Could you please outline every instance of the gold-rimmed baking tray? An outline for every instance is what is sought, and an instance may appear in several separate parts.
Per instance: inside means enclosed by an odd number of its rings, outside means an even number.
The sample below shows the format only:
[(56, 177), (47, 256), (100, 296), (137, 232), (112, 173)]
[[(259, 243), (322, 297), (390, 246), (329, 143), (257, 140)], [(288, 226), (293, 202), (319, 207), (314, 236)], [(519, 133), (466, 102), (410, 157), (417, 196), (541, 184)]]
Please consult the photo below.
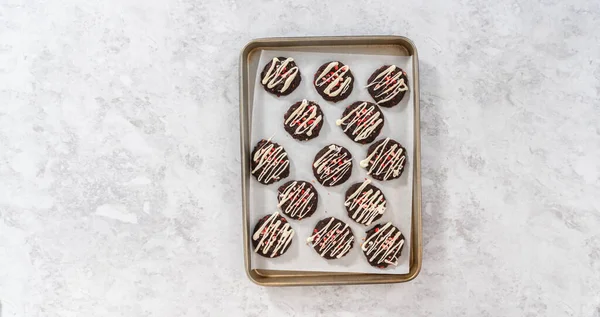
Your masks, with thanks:
[[(415, 278), (420, 272), (422, 261), (421, 187), (420, 166), (420, 130), (419, 97), (419, 75), (417, 50), (412, 41), (403, 36), (338, 36), (332, 37), (265, 38), (253, 40), (243, 48), (240, 58), (240, 128), (242, 207), (245, 271), (250, 280), (259, 285), (268, 286), (336, 285), (355, 284), (373, 284), (406, 282)], [(414, 144), (412, 161), (414, 165), (413, 175), (412, 232), (409, 273), (404, 274), (337, 273), (333, 272), (291, 271), (251, 269), (251, 251), (249, 239), (250, 225), (249, 221), (250, 141), (254, 86), (261, 50), (283, 50), (281, 49), (311, 52), (327, 52), (384, 55), (413, 56), (413, 85), (412, 89), (414, 104)]]

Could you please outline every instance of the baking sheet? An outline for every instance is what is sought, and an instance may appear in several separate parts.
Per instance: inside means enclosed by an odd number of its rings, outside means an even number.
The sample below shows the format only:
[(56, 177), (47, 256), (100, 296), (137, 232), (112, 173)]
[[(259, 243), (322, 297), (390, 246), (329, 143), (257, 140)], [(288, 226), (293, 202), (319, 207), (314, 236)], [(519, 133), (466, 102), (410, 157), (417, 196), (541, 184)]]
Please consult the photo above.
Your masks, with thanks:
[[(400, 56), (347, 54), (262, 50), (255, 83), (251, 126), (251, 149), (260, 140), (270, 138), (284, 147), (290, 159), (290, 176), (282, 181), (264, 186), (251, 177), (249, 192), (249, 231), (251, 235), (257, 221), (264, 216), (279, 210), (277, 206), (277, 188), (289, 180), (304, 180), (312, 182), (319, 195), (319, 205), (314, 215), (300, 221), (287, 218), (296, 233), (290, 249), (282, 256), (272, 259), (267, 259), (252, 252), (252, 269), (395, 274), (408, 273), (411, 242), (412, 189), (413, 166), (411, 161), (413, 145), (413, 123), (414, 117), (412, 85), (412, 56)], [(360, 247), (368, 227), (356, 223), (349, 218), (343, 205), (345, 192), (352, 184), (363, 181), (367, 177), (365, 169), (359, 167), (359, 161), (365, 158), (369, 145), (360, 145), (350, 140), (334, 122), (341, 117), (345, 108), (353, 102), (361, 100), (374, 102), (365, 87), (368, 78), (375, 70), (385, 64), (394, 64), (402, 68), (407, 74), (409, 82), (409, 91), (399, 105), (391, 108), (381, 108), (385, 118), (385, 124), (377, 140), (389, 137), (401, 143), (408, 150), (407, 163), (400, 179), (382, 182), (369, 178), (373, 184), (381, 189), (387, 200), (387, 211), (376, 223), (384, 223), (390, 221), (401, 230), (406, 240), (398, 266), (390, 266), (386, 269), (378, 269), (369, 265)], [(355, 236), (355, 245), (344, 258), (336, 260), (325, 260), (305, 243), (318, 221), (331, 215), (349, 224)], [(312, 173), (311, 165), (317, 152), (330, 143), (342, 145), (350, 151), (353, 157), (352, 175), (348, 181), (335, 187), (325, 187), (316, 181)], [(315, 101), (321, 106), (324, 114), (324, 123), (320, 135), (316, 139), (302, 142), (294, 139), (283, 129), (283, 115), (292, 104), (303, 99)], [(353, 91), (348, 98), (337, 103), (325, 101), (316, 91), (312, 82), (314, 74), (320, 65), (333, 60), (338, 60), (350, 67), (355, 79)], [(260, 74), (264, 66), (275, 56), (293, 57), (303, 77), (300, 86), (288, 96), (277, 97), (265, 91), (260, 83)]]

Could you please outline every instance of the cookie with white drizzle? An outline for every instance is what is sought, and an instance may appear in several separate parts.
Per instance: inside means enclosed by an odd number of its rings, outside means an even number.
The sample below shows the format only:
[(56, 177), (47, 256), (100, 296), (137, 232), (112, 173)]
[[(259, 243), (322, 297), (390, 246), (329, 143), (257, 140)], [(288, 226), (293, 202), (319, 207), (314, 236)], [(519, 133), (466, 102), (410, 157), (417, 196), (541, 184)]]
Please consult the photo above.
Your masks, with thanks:
[(369, 147), (366, 159), (360, 161), (360, 166), (367, 170), (367, 174), (377, 180), (384, 181), (395, 179), (401, 176), (405, 166), (407, 158), (406, 149), (398, 142), (389, 138), (385, 138), (374, 143)]
[(366, 232), (366, 237), (361, 246), (361, 248), (369, 264), (378, 268), (386, 268), (390, 265), (397, 266), (399, 258), (405, 242), (405, 238), (399, 229), (389, 222), (385, 224), (378, 224)]
[(340, 126), (345, 134), (356, 143), (365, 144), (373, 142), (380, 133), (384, 125), (384, 117), (382, 112), (376, 104), (365, 101), (357, 101), (348, 106), (343, 113), (341, 118), (336, 121), (336, 125)]
[(290, 181), (279, 187), (277, 195), (278, 201), (278, 206), (287, 217), (294, 219), (301, 220), (309, 217), (313, 215), (317, 208), (318, 202), (318, 195), (316, 190), (313, 185), (305, 181)]
[(346, 192), (344, 205), (347, 211), (349, 217), (358, 223), (367, 226), (371, 225), (371, 223), (381, 218), (386, 209), (386, 198), (379, 188), (371, 184), (371, 180), (365, 179), (364, 183), (357, 183), (351, 186)]
[(338, 61), (333, 61), (324, 64), (318, 69), (314, 76), (314, 85), (317, 91), (325, 100), (335, 102), (345, 99), (351, 94), (354, 82), (354, 77), (349, 67)]
[(309, 140), (317, 137), (318, 136), (323, 125), (323, 113), (320, 107), (317, 103), (304, 99), (301, 101), (297, 102), (290, 107), (284, 116), (284, 129), (295, 139), (302, 141)]
[(338, 259), (346, 255), (353, 247), (355, 238), (351, 228), (345, 222), (333, 217), (328, 217), (318, 222), (313, 231), (313, 234), (307, 239), (307, 243), (312, 246), (317, 253), (324, 258), (329, 260)]
[(266, 64), (261, 74), (261, 83), (267, 92), (277, 95), (277, 96), (288, 95), (298, 87), (301, 81), (301, 73), (293, 58), (279, 57), (274, 57), (270, 62)]
[(255, 252), (264, 257), (273, 258), (280, 256), (288, 250), (292, 242), (295, 232), (285, 218), (280, 216), (278, 212), (276, 212), (270, 215), (267, 215), (260, 219), (256, 225), (255, 225), (251, 239), (254, 251)]
[(408, 81), (407, 74), (400, 68), (394, 65), (384, 65), (373, 73), (368, 80), (366, 88), (367, 88), (369, 93), (380, 107), (392, 107), (398, 104), (403, 98), (408, 89)]
[(316, 155), (312, 167), (314, 175), (323, 186), (329, 187), (338, 185), (344, 183), (351, 176), (352, 170), (352, 154), (345, 148), (335, 144), (331, 144), (321, 149)]
[(263, 139), (258, 142), (251, 154), (251, 173), (257, 180), (259, 182), (266, 185), (271, 184), (289, 176), (290, 164), (286, 150), (280, 145), (269, 140)]

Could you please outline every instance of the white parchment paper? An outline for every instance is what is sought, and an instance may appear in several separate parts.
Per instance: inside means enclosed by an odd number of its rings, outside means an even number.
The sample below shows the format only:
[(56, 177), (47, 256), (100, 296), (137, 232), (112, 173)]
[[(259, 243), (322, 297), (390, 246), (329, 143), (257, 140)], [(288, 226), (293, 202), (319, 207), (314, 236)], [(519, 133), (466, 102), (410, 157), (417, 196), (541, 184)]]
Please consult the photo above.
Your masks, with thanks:
[[(276, 190), (288, 180), (304, 180), (312, 182), (319, 195), (318, 209), (311, 217), (299, 221), (287, 218), (296, 233), (289, 250), (279, 258), (268, 259), (252, 252), (252, 269), (346, 272), (397, 274), (408, 273), (410, 248), (412, 207), (412, 188), (413, 166), (411, 161), (413, 145), (413, 128), (412, 57), (401, 56), (370, 55), (266, 50), (261, 53), (254, 94), (251, 136), (251, 149), (263, 138), (270, 138), (284, 147), (290, 159), (290, 177), (267, 186), (258, 183), (253, 176), (250, 183), (250, 233), (261, 217), (279, 210)], [(382, 218), (374, 223), (383, 223), (390, 221), (401, 230), (406, 239), (398, 265), (382, 269), (375, 268), (369, 265), (360, 247), (368, 227), (356, 223), (349, 217), (343, 204), (346, 190), (354, 183), (361, 182), (367, 177), (365, 169), (359, 167), (359, 162), (366, 157), (368, 146), (352, 142), (334, 122), (341, 117), (345, 108), (353, 102), (361, 100), (374, 102), (365, 87), (368, 79), (375, 70), (386, 64), (394, 64), (406, 71), (409, 81), (409, 90), (399, 105), (391, 108), (381, 107), (385, 118), (384, 126), (377, 140), (389, 137), (401, 143), (408, 151), (408, 162), (400, 179), (382, 182), (370, 178), (374, 185), (381, 189), (387, 200), (387, 209)], [(355, 245), (344, 258), (334, 260), (327, 260), (319, 256), (315, 250), (305, 243), (319, 219), (334, 216), (349, 224), (355, 236)], [(352, 177), (343, 184), (333, 187), (324, 187), (314, 179), (311, 165), (317, 152), (332, 142), (348, 148), (353, 157)], [(315, 101), (321, 106), (324, 114), (324, 123), (320, 135), (315, 139), (302, 142), (294, 139), (283, 129), (283, 116), (292, 104), (303, 99)], [(325, 101), (316, 91), (312, 83), (316, 70), (323, 64), (330, 61), (340, 61), (350, 67), (355, 79), (353, 91), (348, 98), (337, 103)], [(269, 60), (277, 56), (292, 57), (300, 68), (302, 79), (300, 86), (288, 96), (277, 97), (265, 91), (260, 82), (260, 73)]]

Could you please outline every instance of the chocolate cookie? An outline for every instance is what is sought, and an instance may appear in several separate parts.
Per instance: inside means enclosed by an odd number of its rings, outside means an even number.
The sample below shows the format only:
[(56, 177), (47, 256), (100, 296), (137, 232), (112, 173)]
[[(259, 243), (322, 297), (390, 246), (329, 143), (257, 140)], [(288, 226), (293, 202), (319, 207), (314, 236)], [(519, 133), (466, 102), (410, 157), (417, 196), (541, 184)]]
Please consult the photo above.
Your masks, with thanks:
[(336, 125), (340, 126), (346, 135), (355, 142), (362, 144), (366, 144), (374, 141), (381, 131), (384, 125), (384, 118), (383, 114), (378, 106), (372, 103), (364, 101), (357, 101), (346, 108), (341, 119), (336, 120)]
[(275, 57), (266, 65), (261, 73), (261, 83), (264, 87), (266, 91), (279, 96), (284, 95), (288, 95), (298, 87), (301, 81), (301, 73), (293, 58), (279, 57)]
[(373, 222), (381, 218), (386, 209), (386, 199), (384, 195), (378, 188), (371, 184), (370, 180), (366, 179), (363, 183), (357, 183), (351, 186), (346, 192), (344, 205), (350, 218), (356, 222), (363, 225), (368, 226)]
[(374, 227), (366, 232), (366, 238), (361, 247), (370, 265), (379, 268), (385, 268), (391, 265), (397, 266), (400, 255), (405, 242), (405, 239), (399, 229), (389, 222), (384, 225), (378, 224)]
[(329, 187), (344, 183), (351, 175), (352, 169), (352, 156), (346, 148), (335, 144), (331, 144), (323, 148), (316, 155), (313, 164), (313, 174), (322, 185)]
[(367, 88), (369, 93), (377, 103), (379, 105), (383, 107), (392, 107), (398, 104), (403, 98), (408, 88), (408, 81), (407, 74), (400, 68), (394, 65), (385, 65), (375, 71), (370, 77), (367, 83)]
[(406, 150), (397, 141), (387, 138), (376, 142), (369, 147), (366, 159), (360, 161), (360, 166), (367, 169), (367, 174), (378, 180), (383, 181), (399, 178), (402, 174), (406, 161)]
[(318, 69), (314, 76), (314, 85), (318, 93), (326, 100), (336, 102), (344, 99), (349, 96), (352, 91), (354, 79), (349, 67), (340, 62), (333, 61), (324, 64)]
[(271, 215), (267, 215), (259, 220), (255, 227), (251, 238), (253, 247), (255, 252), (262, 256), (270, 258), (278, 257), (286, 252), (290, 246), (295, 232), (285, 218), (280, 216), (278, 212), (276, 212)]
[(318, 202), (318, 195), (316, 190), (313, 185), (305, 181), (290, 181), (279, 187), (277, 197), (279, 202), (278, 206), (286, 216), (290, 217), (290, 218), (299, 220), (310, 217), (316, 211)]
[(317, 137), (318, 136), (323, 125), (323, 113), (319, 105), (312, 101), (307, 101), (305, 98), (304, 100), (297, 102), (291, 106), (284, 116), (284, 129), (294, 138), (301, 141), (309, 140)]
[(329, 260), (334, 259), (338, 259), (344, 256), (352, 249), (354, 242), (354, 236), (350, 227), (342, 221), (333, 217), (329, 217), (318, 222), (313, 231), (313, 235), (307, 239), (307, 243), (312, 246), (317, 253), (324, 258)]
[(263, 139), (257, 144), (251, 154), (251, 174), (261, 183), (267, 185), (289, 176), (289, 162), (286, 151), (283, 147), (276, 143)]

